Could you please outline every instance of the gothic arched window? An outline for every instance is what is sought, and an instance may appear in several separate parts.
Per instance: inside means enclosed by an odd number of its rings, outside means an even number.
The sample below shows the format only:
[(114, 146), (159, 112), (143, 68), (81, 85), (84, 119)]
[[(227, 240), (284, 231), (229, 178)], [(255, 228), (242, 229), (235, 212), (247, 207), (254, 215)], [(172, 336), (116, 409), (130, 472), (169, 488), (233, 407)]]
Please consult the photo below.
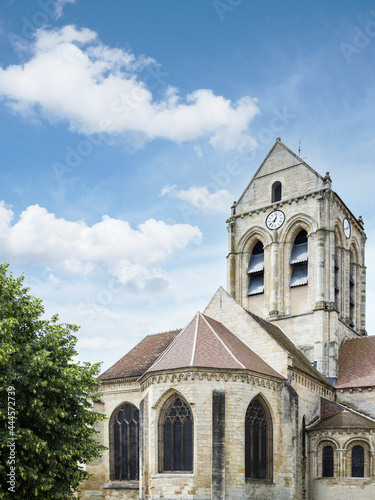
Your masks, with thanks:
[(249, 276), (249, 280), (248, 295), (252, 295), (261, 294), (264, 292), (264, 250), (263, 245), (259, 240), (255, 245), (252, 251), (247, 272)]
[(292, 251), (290, 263), (292, 270), (290, 283), (290, 287), (294, 287), (298, 286), (307, 285), (308, 281), (308, 246), (307, 233), (305, 230), (301, 230), (297, 235), (295, 239)]
[(273, 183), (272, 188), (272, 202), (277, 202), (281, 200), (282, 194), (282, 187), (281, 182), (277, 181), (278, 182)]
[(365, 463), (364, 456), (364, 449), (361, 445), (357, 445), (352, 448), (351, 454), (352, 454), (351, 460), (352, 468), (352, 477), (364, 477), (364, 467)]
[(193, 472), (193, 416), (189, 405), (180, 395), (173, 395), (165, 404), (160, 416), (159, 423), (159, 472)]
[(322, 454), (322, 477), (333, 477), (334, 475), (334, 451), (332, 446), (328, 445), (323, 447)]
[(306, 457), (306, 421), (305, 417), (303, 417), (302, 422), (302, 456), (305, 457)]
[(139, 410), (133, 405), (129, 403), (124, 403), (113, 412), (110, 422), (110, 434), (111, 480), (115, 480), (126, 481), (139, 479)]
[(248, 406), (245, 419), (245, 477), (253, 479), (272, 479), (272, 421), (268, 411), (264, 404), (258, 398), (254, 398)]

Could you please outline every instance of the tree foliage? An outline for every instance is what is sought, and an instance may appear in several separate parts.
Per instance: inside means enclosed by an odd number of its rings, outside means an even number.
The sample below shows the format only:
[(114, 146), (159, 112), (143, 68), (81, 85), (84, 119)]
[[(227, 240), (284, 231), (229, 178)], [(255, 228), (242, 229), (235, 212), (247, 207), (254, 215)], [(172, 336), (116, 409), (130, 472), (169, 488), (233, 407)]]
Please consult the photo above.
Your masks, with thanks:
[[(23, 283), (24, 277), (14, 278), (5, 265), (0, 265), (0, 483), (2, 488), (0, 498), (50, 500), (71, 499), (80, 484), (88, 478), (88, 474), (83, 470), (82, 465), (99, 457), (103, 447), (93, 439), (95, 433), (94, 426), (104, 416), (93, 411), (91, 401), (97, 397), (97, 376), (99, 372), (99, 364), (74, 363), (77, 325), (59, 324), (57, 315), (48, 320), (43, 318), (44, 310), (42, 301), (30, 295)], [(14, 470), (11, 460), (11, 443), (15, 443)], [(12, 474), (15, 481), (15, 493), (10, 489)], [(13, 393), (15, 402), (15, 420), (12, 419)], [(10, 435), (14, 423), (14, 436)]]

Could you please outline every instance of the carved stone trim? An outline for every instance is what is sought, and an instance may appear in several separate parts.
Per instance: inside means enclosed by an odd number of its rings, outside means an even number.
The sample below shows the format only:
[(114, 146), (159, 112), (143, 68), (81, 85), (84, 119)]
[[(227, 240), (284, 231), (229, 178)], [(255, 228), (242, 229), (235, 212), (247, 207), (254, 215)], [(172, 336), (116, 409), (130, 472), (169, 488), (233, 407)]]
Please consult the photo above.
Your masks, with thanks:
[(162, 372), (162, 373), (147, 374), (141, 384), (142, 391), (144, 391), (153, 384), (171, 382), (169, 383), (184, 381), (205, 380), (209, 381), (213, 380), (220, 381), (229, 381), (245, 383), (269, 388), (273, 390), (280, 390), (283, 382), (274, 380), (265, 376), (250, 373), (247, 371), (212, 371), (208, 369), (186, 369), (188, 370)]

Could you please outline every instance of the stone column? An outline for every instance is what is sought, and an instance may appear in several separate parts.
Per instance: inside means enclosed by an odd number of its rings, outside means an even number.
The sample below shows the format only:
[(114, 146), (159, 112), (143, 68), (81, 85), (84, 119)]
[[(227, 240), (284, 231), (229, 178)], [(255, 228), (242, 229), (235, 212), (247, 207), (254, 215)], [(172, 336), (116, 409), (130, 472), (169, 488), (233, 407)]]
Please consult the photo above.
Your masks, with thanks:
[(147, 446), (147, 425), (148, 397), (147, 395), (140, 401), (139, 412), (139, 500), (145, 500), (148, 496), (148, 476), (149, 478), (148, 469), (148, 462), (146, 454)]
[(280, 274), (279, 267), (279, 243), (275, 241), (270, 245), (270, 270), (265, 269), (266, 275), (271, 277), (271, 282), (270, 305), (270, 310), (269, 315), (272, 317), (276, 317), (279, 313), (280, 309), (279, 298)]
[(345, 468), (346, 470), (345, 464), (345, 460), (346, 450), (344, 449), (339, 449), (339, 448), (334, 451), (336, 451), (337, 467), (337, 474), (340, 479), (343, 479), (345, 476)]
[(228, 229), (228, 245), (227, 268), (227, 285), (228, 293), (236, 299), (236, 291), (235, 287), (236, 281), (236, 259), (235, 248), (234, 235), (235, 231), (234, 227), (235, 223), (233, 218), (228, 221), (227, 231)]
[(361, 265), (359, 272), (360, 278), (360, 298), (359, 321), (359, 330), (360, 334), (365, 335), (366, 333), (366, 267)]
[(372, 479), (372, 481), (375, 477), (375, 472), (374, 468), (375, 462), (375, 450), (370, 450), (370, 479)]
[(325, 252), (325, 230), (319, 229), (316, 233), (316, 267), (315, 271), (316, 281), (316, 292), (315, 309), (325, 309), (325, 264), (324, 260)]
[(212, 396), (212, 472), (211, 495), (212, 500), (225, 500), (225, 390), (214, 390)]

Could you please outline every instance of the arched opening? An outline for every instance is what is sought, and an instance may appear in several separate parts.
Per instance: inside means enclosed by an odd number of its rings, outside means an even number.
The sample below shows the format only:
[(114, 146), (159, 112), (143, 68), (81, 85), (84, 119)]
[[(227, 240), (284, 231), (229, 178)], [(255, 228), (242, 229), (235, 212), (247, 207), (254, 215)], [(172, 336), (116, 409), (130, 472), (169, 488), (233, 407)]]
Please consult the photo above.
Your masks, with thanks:
[(249, 479), (272, 479), (272, 463), (273, 459), (272, 452), (273, 447), (272, 442), (272, 422), (270, 414), (266, 406), (259, 397), (255, 397), (250, 403), (247, 409), (245, 420), (245, 477)]
[(264, 293), (264, 248), (262, 243), (259, 240), (255, 245), (252, 251), (247, 272), (249, 277), (248, 296), (260, 294)]
[(361, 445), (357, 445), (352, 448), (351, 457), (352, 477), (364, 477), (365, 457), (364, 449)]
[(306, 422), (305, 417), (303, 417), (302, 422), (302, 456), (305, 457), (306, 457)]
[(350, 268), (349, 277), (349, 326), (355, 329), (356, 317), (356, 276), (356, 259), (353, 249), (350, 253), (350, 265), (349, 270)]
[(272, 188), (272, 202), (277, 202), (281, 200), (282, 194), (282, 187), (281, 182), (277, 181), (273, 183)]
[(290, 287), (295, 287), (305, 285), (307, 285), (308, 281), (308, 246), (307, 233), (305, 230), (301, 230), (297, 235), (294, 241), (290, 262), (292, 268), (291, 273)]
[(159, 418), (159, 473), (178, 472), (184, 473), (193, 471), (193, 418), (190, 406), (180, 395), (174, 393), (166, 402)]
[(111, 480), (126, 481), (135, 480), (139, 480), (139, 411), (135, 406), (130, 403), (124, 403), (114, 411), (110, 420), (110, 476)]
[(322, 454), (322, 477), (333, 477), (334, 475), (334, 451), (332, 446), (328, 445), (323, 447)]

